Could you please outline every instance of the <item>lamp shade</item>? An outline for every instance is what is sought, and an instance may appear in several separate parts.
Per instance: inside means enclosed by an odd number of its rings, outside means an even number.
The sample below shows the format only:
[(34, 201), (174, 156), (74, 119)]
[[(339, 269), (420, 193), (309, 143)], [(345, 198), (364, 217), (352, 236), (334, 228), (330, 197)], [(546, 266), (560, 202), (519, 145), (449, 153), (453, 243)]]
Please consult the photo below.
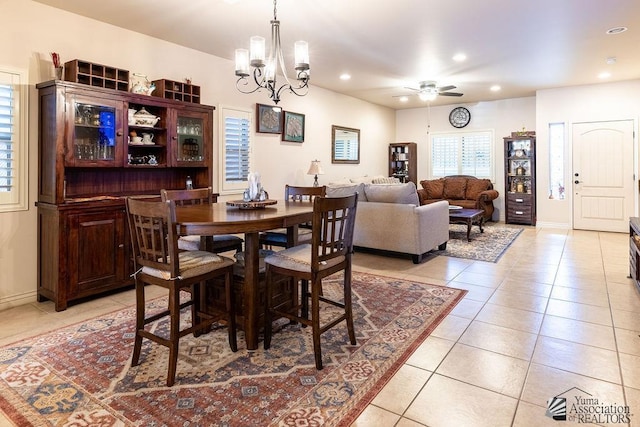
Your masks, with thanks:
[(324, 174), (320, 161), (316, 160), (315, 160), (311, 162), (310, 167), (307, 173), (309, 175), (320, 175)]

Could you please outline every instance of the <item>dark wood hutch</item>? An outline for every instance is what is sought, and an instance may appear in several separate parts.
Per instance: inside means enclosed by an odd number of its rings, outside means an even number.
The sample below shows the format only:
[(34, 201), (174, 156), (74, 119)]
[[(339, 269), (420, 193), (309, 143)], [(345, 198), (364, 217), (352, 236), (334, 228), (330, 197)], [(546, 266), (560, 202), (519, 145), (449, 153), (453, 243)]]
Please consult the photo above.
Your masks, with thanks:
[[(64, 310), (70, 301), (131, 285), (132, 266), (124, 197), (134, 195), (158, 196), (161, 189), (183, 189), (189, 176), (195, 187), (211, 186), (212, 127), (214, 107), (62, 81), (49, 81), (37, 85), (39, 100), (39, 134), (38, 221), (38, 300), (49, 299), (54, 301), (56, 311)], [(131, 114), (142, 110), (159, 119), (156, 123), (132, 120)], [(143, 143), (129, 138), (134, 131), (139, 137), (147, 133)]]

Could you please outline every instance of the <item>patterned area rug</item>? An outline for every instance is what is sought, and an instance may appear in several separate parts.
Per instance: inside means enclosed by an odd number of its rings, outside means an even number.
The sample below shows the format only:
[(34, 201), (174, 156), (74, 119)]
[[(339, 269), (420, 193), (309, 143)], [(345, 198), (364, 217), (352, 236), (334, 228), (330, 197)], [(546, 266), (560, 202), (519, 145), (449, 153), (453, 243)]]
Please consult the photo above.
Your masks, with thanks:
[[(271, 349), (250, 351), (243, 348), (243, 333), (239, 332), (239, 351), (233, 354), (228, 347), (226, 329), (222, 328), (196, 338), (188, 335), (181, 340), (176, 383), (171, 389), (165, 386), (168, 352), (166, 348), (144, 341), (140, 366), (130, 367), (130, 359), (133, 345), (134, 307), (102, 316), (40, 336), (0, 348), (0, 408), (16, 425), (123, 426), (321, 426), (349, 426), (406, 360), (464, 295), (462, 290), (354, 272), (353, 289), (357, 345), (350, 346), (344, 323), (322, 335), (324, 370), (316, 371), (314, 364), (310, 328), (302, 329), (297, 325), (284, 325), (283, 329), (274, 332)], [(329, 278), (323, 284), (324, 294), (333, 294), (339, 290), (334, 279)], [(166, 299), (160, 298), (149, 302), (150, 310), (160, 310)], [(152, 326), (156, 329), (166, 330), (166, 322), (158, 321)], [(183, 325), (189, 322), (190, 315), (184, 314)]]
[(435, 251), (434, 254), (460, 258), (492, 262), (497, 262), (504, 252), (515, 240), (523, 230), (523, 228), (510, 228), (497, 226), (490, 224), (484, 226), (484, 232), (480, 233), (478, 226), (474, 225), (471, 231), (471, 241), (469, 242), (466, 235), (467, 225), (454, 224), (450, 225), (450, 238), (445, 251)]

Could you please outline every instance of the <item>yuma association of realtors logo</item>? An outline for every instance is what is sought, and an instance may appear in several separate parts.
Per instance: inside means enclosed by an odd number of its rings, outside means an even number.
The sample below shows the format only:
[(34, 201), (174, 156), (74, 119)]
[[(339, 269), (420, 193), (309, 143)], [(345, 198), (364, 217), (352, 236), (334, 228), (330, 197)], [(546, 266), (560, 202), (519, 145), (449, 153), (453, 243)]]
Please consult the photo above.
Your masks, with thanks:
[[(593, 424), (622, 423), (626, 424), (630, 423), (631, 416), (629, 406), (615, 404), (607, 404), (594, 397), (589, 393), (576, 387), (570, 389), (547, 400), (547, 409), (545, 415), (552, 418), (557, 421), (567, 421)], [(575, 392), (565, 398), (563, 395), (575, 390)]]

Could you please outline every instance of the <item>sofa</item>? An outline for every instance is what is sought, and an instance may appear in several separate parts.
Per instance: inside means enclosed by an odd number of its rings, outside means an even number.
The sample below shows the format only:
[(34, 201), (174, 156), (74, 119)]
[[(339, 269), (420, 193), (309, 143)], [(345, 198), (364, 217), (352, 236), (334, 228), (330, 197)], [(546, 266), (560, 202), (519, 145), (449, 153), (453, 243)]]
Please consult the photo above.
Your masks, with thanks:
[(490, 179), (480, 179), (473, 176), (465, 175), (454, 175), (436, 179), (419, 181), (422, 188), (417, 191), (421, 205), (425, 205), (444, 200), (448, 201), (450, 205), (455, 205), (470, 209), (480, 209), (484, 211), (483, 216), (485, 221), (491, 221), (494, 211), (494, 207), (493, 202), (499, 195), (498, 191), (494, 190)]
[(327, 197), (338, 197), (358, 192), (358, 203), (354, 233), (354, 245), (356, 250), (371, 250), (397, 254), (409, 254), (415, 264), (423, 262), (430, 251), (436, 248), (444, 250), (449, 238), (449, 215), (448, 203), (444, 201), (420, 206), (415, 184), (411, 182), (404, 184), (371, 184), (367, 183), (331, 184), (327, 185)]

